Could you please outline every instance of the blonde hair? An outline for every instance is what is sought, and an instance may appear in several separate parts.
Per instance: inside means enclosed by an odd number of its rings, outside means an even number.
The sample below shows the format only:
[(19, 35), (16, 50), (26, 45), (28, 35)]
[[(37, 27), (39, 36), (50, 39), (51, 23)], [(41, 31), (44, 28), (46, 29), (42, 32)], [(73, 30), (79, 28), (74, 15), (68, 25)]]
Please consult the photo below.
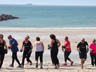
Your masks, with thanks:
[(24, 38), (26, 39), (29, 39), (30, 37), (28, 35)]

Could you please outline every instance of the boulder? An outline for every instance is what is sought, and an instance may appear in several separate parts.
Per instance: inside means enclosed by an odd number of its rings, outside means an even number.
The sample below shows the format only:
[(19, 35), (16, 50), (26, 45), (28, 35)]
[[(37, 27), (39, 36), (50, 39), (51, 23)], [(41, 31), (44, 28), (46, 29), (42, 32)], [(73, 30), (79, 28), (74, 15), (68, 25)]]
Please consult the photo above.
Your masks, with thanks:
[(11, 15), (2, 14), (1, 16), (0, 14), (0, 21), (12, 19), (18, 19), (20, 17), (15, 17)]

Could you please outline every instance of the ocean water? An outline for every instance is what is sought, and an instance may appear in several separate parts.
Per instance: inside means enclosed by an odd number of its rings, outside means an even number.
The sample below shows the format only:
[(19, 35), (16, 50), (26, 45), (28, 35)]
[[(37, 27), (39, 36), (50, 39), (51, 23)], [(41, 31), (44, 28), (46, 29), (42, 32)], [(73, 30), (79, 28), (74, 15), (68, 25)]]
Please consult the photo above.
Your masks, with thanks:
[(4, 21), (0, 22), (0, 28), (53, 28), (51, 29), (56, 28), (60, 29), (64, 28), (67, 29), (74, 28), (79, 29), (84, 28), (86, 29), (91, 28), (93, 28), (91, 29), (96, 28), (96, 6), (44, 6), (34, 5), (30, 6), (26, 5), (0, 5), (0, 14), (8, 14), (21, 18), (19, 19)]

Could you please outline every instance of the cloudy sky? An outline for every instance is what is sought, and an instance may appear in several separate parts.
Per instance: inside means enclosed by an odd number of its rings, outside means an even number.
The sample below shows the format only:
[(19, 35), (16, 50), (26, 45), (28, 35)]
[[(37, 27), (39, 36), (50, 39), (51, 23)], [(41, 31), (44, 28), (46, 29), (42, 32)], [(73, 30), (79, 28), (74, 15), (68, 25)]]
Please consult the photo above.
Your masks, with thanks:
[(96, 6), (96, 0), (0, 0), (0, 4), (23, 4), (32, 3), (34, 5), (70, 5), (83, 6)]

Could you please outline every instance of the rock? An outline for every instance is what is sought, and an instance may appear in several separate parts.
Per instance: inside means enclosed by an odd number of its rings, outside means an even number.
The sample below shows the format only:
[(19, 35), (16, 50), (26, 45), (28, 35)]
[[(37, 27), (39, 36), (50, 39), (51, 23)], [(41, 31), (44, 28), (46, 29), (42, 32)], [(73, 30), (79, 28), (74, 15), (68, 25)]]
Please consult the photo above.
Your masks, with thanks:
[(1, 16), (0, 14), (0, 21), (12, 19), (19, 19), (19, 17), (15, 17), (11, 15), (2, 14)]

